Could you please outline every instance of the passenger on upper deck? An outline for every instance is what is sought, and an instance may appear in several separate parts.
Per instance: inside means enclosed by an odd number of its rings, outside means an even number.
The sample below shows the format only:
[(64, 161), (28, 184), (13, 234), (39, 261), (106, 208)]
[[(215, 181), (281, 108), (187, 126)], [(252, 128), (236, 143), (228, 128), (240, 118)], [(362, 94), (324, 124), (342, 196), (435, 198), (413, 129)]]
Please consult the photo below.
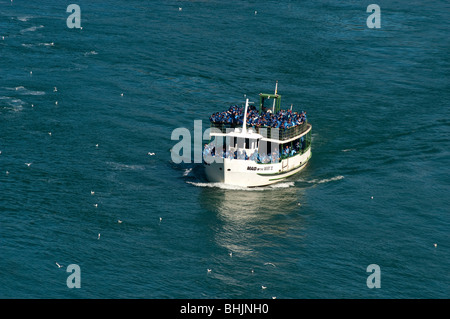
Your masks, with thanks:
[[(247, 125), (253, 127), (267, 127), (283, 129), (294, 127), (303, 124), (306, 120), (306, 113), (304, 110), (300, 113), (289, 110), (281, 110), (273, 114), (268, 111), (260, 114), (253, 105), (247, 113)], [(213, 113), (210, 117), (211, 122), (219, 124), (242, 125), (244, 116), (243, 112), (243, 108), (233, 105), (226, 111)]]

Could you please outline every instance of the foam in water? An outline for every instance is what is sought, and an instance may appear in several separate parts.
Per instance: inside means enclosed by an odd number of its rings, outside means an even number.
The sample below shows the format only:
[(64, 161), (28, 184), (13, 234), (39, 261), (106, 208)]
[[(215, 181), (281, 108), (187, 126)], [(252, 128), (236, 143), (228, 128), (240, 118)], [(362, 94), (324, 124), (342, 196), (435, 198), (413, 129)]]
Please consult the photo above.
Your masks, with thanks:
[(23, 105), (25, 105), (25, 102), (20, 99), (12, 98), (13, 97), (2, 96), (1, 98), (0, 96), (0, 100), (5, 100), (7, 105), (10, 106), (5, 108), (7, 109), (11, 109), (16, 112), (20, 111), (23, 109)]
[(16, 86), (18, 87), (11, 88), (5, 87), (5, 89), (13, 91), (15, 91), (21, 95), (34, 95), (32, 96), (41, 95), (45, 95), (45, 92), (41, 91), (33, 91), (29, 90), (23, 86)]
[(145, 166), (141, 165), (129, 165), (121, 163), (111, 162), (109, 162), (105, 163), (113, 167), (113, 169), (120, 170), (145, 170)]
[(38, 46), (54, 46), (54, 42), (50, 42), (48, 43), (39, 43)]
[(18, 20), (23, 22), (30, 21), (28, 20), (34, 17), (31, 16), (21, 16), (17, 17)]
[(31, 32), (33, 32), (39, 29), (44, 28), (44, 26), (42, 25), (38, 25), (40, 26), (35, 26), (24, 29), (21, 30), (20, 33)]
[(95, 51), (91, 51), (89, 52), (85, 52), (84, 55), (87, 56), (91, 55), (95, 55), (99, 54)]

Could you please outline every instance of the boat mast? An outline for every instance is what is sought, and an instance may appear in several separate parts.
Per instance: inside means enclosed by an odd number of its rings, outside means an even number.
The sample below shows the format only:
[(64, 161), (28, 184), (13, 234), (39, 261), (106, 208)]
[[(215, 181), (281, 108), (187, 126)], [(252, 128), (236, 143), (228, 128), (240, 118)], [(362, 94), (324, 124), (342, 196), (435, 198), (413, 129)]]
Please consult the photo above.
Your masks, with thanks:
[[(275, 109), (276, 99), (275, 97), (273, 103), (273, 107), (272, 114), (273, 114), (275, 113)], [(278, 81), (276, 81), (276, 84), (275, 91), (274, 95), (278, 95), (277, 94)]]
[(243, 125), (242, 129), (242, 133), (245, 134), (246, 134), (246, 127), (247, 117), (247, 113), (249, 101), (248, 97), (246, 100), (246, 101), (244, 113)]

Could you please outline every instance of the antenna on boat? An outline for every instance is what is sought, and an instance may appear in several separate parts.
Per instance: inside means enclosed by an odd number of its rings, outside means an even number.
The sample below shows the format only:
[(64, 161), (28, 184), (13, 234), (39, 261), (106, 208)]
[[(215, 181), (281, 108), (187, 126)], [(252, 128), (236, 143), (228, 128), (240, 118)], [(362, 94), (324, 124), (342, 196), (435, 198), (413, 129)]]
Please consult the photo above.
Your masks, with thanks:
[[(273, 107), (272, 114), (276, 113), (275, 112), (275, 109), (276, 99), (275, 97), (273, 103)], [(277, 95), (278, 81), (277, 79), (276, 83), (274, 95)]]
[(246, 127), (247, 117), (247, 113), (249, 101), (248, 97), (246, 100), (246, 101), (244, 113), (244, 117), (242, 131), (243, 134), (246, 134)]

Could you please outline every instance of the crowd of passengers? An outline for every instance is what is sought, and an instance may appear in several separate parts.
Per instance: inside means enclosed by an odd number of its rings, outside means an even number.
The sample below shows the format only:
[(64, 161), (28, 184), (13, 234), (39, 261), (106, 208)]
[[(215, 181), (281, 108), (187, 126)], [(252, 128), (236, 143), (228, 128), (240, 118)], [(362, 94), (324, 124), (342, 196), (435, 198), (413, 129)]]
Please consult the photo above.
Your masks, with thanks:
[(295, 142), (291, 148), (288, 144), (282, 149), (281, 154), (279, 150), (276, 150), (271, 153), (266, 154), (262, 152), (263, 153), (259, 153), (256, 149), (250, 156), (244, 149), (237, 151), (232, 152), (227, 150), (225, 146), (217, 152), (215, 147), (209, 144), (205, 144), (203, 152), (204, 159), (209, 156), (216, 157), (221, 157), (231, 159), (250, 160), (255, 161), (259, 163), (280, 163), (280, 155), (283, 158), (289, 157), (298, 154), (301, 150), (305, 148), (305, 141), (303, 136), (300, 143), (300, 139)]
[[(306, 120), (306, 113), (304, 110), (300, 113), (289, 110), (281, 110), (273, 114), (270, 109), (260, 114), (255, 106), (251, 105), (247, 114), (247, 126), (252, 127), (267, 127), (283, 129), (289, 128), (303, 124)], [(219, 124), (242, 125), (244, 116), (244, 108), (233, 104), (227, 111), (214, 113), (210, 116), (210, 120), (212, 123)]]

